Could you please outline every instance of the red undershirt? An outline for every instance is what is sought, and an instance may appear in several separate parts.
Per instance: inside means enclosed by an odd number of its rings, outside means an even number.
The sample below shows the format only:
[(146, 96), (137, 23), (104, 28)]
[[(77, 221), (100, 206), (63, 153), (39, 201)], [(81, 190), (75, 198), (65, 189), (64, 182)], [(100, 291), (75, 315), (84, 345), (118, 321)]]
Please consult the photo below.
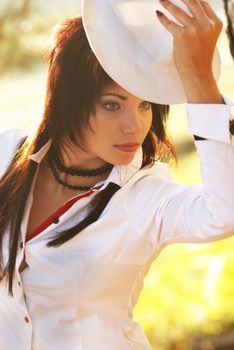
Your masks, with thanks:
[(26, 237), (26, 242), (30, 240), (38, 235), (53, 223), (57, 223), (59, 222), (59, 218), (68, 210), (80, 199), (90, 196), (94, 191), (99, 189), (103, 186), (101, 185), (97, 187), (95, 187), (91, 190), (81, 195), (79, 195), (73, 198), (63, 205), (49, 217), (40, 225), (34, 230)]

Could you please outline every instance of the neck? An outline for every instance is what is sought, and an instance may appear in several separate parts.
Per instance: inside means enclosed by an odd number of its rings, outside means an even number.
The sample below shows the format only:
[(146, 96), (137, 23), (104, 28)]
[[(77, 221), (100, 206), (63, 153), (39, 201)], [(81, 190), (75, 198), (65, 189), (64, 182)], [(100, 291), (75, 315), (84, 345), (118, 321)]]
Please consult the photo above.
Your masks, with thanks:
[(98, 157), (94, 154), (85, 152), (79, 149), (72, 150), (71, 148), (63, 148), (61, 151), (60, 155), (60, 159), (63, 165), (67, 167), (72, 168), (84, 169), (88, 170), (100, 168), (107, 164), (108, 163), (104, 160)]
[[(85, 190), (71, 190), (58, 184), (53, 175), (49, 164), (48, 154), (46, 156), (43, 160), (40, 166), (43, 173), (43, 178), (48, 180), (47, 181), (49, 187), (50, 187), (51, 191), (55, 193), (57, 197), (58, 196), (67, 196), (67, 198), (71, 198), (71, 196), (74, 196), (87, 191)], [(61, 180), (74, 186), (84, 186), (91, 187), (95, 186), (98, 182), (103, 181), (105, 181), (107, 177), (108, 177), (110, 172), (100, 176), (87, 178), (86, 177), (74, 176), (68, 175), (64, 173), (60, 173), (59, 175), (61, 179)]]
[[(59, 192), (67, 191), (86, 191), (88, 190), (99, 182), (105, 180), (108, 176), (112, 168), (110, 164), (96, 157), (88, 157), (88, 154), (80, 156), (78, 152), (75, 154), (69, 150), (69, 152), (64, 150), (62, 155), (59, 160), (55, 151), (51, 148), (47, 155), (47, 161), (46, 159), (47, 166), (50, 170), (50, 176), (52, 173), (54, 180), (57, 184)], [(85, 167), (84, 169), (84, 158), (86, 158)]]

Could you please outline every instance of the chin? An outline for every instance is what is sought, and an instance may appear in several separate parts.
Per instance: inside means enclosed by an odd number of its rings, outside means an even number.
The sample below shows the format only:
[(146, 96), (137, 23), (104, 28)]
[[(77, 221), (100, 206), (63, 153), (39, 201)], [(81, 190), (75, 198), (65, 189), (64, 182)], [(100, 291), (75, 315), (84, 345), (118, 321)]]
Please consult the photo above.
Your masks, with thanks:
[(121, 166), (127, 165), (132, 162), (135, 156), (135, 152), (134, 154), (131, 154), (131, 156), (129, 155), (126, 157), (120, 157), (113, 159), (114, 160), (110, 162), (111, 164)]

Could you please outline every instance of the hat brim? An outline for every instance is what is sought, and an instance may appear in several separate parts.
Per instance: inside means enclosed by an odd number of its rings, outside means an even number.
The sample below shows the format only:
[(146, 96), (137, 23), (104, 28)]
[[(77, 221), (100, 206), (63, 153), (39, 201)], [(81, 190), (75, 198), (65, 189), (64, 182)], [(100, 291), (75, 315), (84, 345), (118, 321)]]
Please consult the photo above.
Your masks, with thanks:
[[(160, 104), (174, 104), (185, 103), (187, 100), (181, 81), (173, 60), (173, 39), (171, 34), (164, 28), (155, 15), (155, 11), (161, 6), (157, 0), (83, 0), (82, 5), (82, 17), (85, 31), (91, 48), (103, 68), (106, 72), (114, 81), (132, 94), (148, 101)], [(219, 80), (221, 63), (218, 49), (216, 48), (213, 61), (213, 71), (215, 79)], [(181, 0), (173, 0), (179, 4)]]

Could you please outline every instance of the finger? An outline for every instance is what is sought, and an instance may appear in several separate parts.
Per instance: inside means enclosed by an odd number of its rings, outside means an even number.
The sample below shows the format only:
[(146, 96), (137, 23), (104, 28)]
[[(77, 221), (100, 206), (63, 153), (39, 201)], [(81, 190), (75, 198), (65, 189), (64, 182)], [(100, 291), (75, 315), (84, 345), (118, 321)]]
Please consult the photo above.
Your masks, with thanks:
[(171, 34), (175, 34), (181, 27), (174, 22), (168, 19), (166, 15), (161, 12), (157, 10), (156, 13), (158, 18), (161, 23)]
[(200, 19), (205, 20), (203, 19), (207, 17), (205, 12), (201, 4), (201, 1), (199, 0), (181, 0), (185, 3), (192, 14), (197, 20)]
[(160, 0), (160, 2), (165, 9), (171, 13), (174, 17), (176, 19), (183, 25), (187, 27), (190, 25), (193, 17), (192, 17), (188, 15), (181, 9), (168, 0)]
[(203, 8), (206, 14), (209, 18), (214, 20), (218, 22), (222, 22), (220, 18), (219, 18), (214, 10), (207, 1), (200, 1), (201, 5)]

